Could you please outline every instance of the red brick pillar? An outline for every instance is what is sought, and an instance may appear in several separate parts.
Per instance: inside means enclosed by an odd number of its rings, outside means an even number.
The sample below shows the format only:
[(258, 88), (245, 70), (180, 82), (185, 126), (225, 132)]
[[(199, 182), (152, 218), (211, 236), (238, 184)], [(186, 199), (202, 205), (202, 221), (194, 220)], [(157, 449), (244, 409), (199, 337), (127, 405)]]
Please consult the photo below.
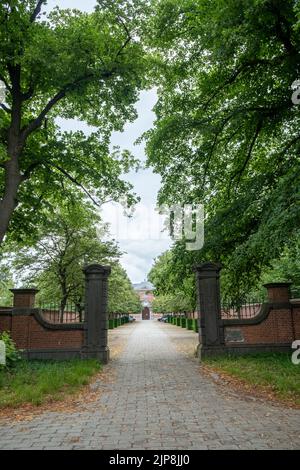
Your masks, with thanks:
[(272, 283), (264, 284), (264, 286), (267, 290), (268, 296), (268, 302), (271, 303), (289, 303), (290, 297), (290, 288), (291, 282), (276, 282)]
[(35, 297), (39, 290), (35, 288), (21, 288), (19, 289), (10, 289), (14, 296), (13, 303), (13, 307), (16, 308), (34, 308), (35, 306)]
[(25, 349), (30, 349), (30, 316), (35, 304), (35, 297), (38, 290), (34, 288), (21, 288), (19, 289), (10, 289), (14, 296), (12, 313), (11, 332), (12, 339), (14, 340), (18, 348)]

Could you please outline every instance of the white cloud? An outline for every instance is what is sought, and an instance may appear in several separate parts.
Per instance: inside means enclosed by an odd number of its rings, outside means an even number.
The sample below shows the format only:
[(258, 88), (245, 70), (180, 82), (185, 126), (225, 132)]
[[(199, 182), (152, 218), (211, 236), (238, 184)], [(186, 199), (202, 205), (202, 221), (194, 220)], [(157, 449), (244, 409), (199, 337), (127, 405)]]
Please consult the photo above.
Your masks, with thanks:
[(126, 270), (132, 282), (136, 283), (146, 279), (147, 275), (153, 264), (153, 259), (169, 248), (170, 244), (169, 240), (160, 240), (162, 241), (153, 240), (151, 241), (120, 242), (120, 246), (122, 250), (127, 251), (127, 254), (123, 255), (121, 261), (122, 264)]

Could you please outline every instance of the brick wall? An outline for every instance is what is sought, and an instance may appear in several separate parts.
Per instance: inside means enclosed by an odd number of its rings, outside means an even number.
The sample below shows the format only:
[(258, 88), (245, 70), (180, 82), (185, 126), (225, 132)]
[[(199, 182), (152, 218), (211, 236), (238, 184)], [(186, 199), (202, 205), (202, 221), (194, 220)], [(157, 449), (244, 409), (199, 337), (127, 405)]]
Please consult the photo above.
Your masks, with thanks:
[[(47, 359), (94, 358), (106, 363), (109, 359), (109, 349), (107, 345), (108, 318), (107, 313), (107, 294), (108, 277), (112, 268), (96, 264), (86, 266), (83, 270), (86, 278), (85, 321), (76, 323), (56, 323), (48, 321), (42, 314), (41, 310), (34, 308), (37, 288), (25, 288), (11, 289), (14, 295), (13, 305), (11, 309), (0, 308), (0, 331), (9, 331), (18, 348), (23, 349), (27, 358)], [(73, 319), (73, 312), (67, 312)]]
[(80, 351), (84, 343), (84, 332), (82, 324), (62, 325), (54, 325), (46, 322), (40, 315), (39, 310), (33, 309), (31, 312), (27, 310), (23, 315), (19, 310), (17, 313), (0, 311), (0, 331), (9, 331), (18, 348), (23, 349), (30, 353), (30, 351), (47, 350), (67, 351), (72, 350)]
[(0, 332), (5, 331), (10, 331), (11, 329), (11, 318), (12, 320), (11, 313), (11, 309), (7, 308), (2, 308), (1, 306), (0, 311)]
[(250, 319), (238, 320), (240, 319), (223, 320), (225, 344), (229, 346), (233, 344), (242, 344), (251, 346), (260, 345), (273, 345), (276, 349), (276, 345), (280, 345), (289, 347), (294, 340), (300, 339), (300, 300), (290, 300), (290, 283), (271, 283), (265, 285), (268, 293), (268, 303), (263, 305), (260, 311), (256, 317)]
[[(254, 318), (252, 323), (241, 322), (238, 324), (233, 320), (228, 320), (224, 322), (225, 330), (225, 338), (226, 344), (240, 342), (251, 345), (260, 344), (290, 344), (296, 339), (300, 339), (300, 308), (274, 308), (270, 307), (262, 317)], [(256, 319), (259, 322), (255, 323)]]
[(293, 326), (295, 333), (295, 339), (300, 339), (300, 304), (296, 306), (294, 305), (292, 310), (293, 318)]

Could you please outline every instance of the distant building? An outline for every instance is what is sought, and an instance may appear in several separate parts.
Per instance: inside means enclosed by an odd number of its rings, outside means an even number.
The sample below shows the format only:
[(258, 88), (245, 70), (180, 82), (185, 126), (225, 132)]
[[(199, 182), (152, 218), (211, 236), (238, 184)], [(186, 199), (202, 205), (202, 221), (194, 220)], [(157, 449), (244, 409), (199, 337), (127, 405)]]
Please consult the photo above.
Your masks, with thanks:
[(140, 283), (133, 284), (133, 288), (137, 293), (138, 294), (143, 306), (149, 307), (151, 310), (151, 305), (154, 298), (153, 291), (154, 291), (154, 287), (151, 283), (147, 281), (144, 281)]

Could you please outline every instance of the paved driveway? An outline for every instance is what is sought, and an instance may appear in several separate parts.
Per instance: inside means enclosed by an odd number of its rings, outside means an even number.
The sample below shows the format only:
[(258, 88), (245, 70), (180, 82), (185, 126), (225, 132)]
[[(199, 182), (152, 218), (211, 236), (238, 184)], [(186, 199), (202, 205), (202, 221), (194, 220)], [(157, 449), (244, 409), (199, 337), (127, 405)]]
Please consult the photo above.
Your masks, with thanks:
[(300, 412), (266, 403), (238, 398), (203, 375), (197, 361), (189, 356), (185, 344), (196, 344), (196, 335), (192, 332), (170, 325), (161, 324), (156, 321), (140, 321), (133, 325), (126, 325), (112, 332), (113, 348), (118, 348), (118, 335), (122, 335), (125, 345), (122, 352), (117, 354), (105, 371), (111, 380), (103, 380), (93, 385), (99, 397), (85, 408), (79, 404), (75, 411), (70, 413), (58, 412), (45, 412), (29, 421), (0, 423), (0, 449), (154, 449), (291, 449), (300, 448), (299, 430)]

